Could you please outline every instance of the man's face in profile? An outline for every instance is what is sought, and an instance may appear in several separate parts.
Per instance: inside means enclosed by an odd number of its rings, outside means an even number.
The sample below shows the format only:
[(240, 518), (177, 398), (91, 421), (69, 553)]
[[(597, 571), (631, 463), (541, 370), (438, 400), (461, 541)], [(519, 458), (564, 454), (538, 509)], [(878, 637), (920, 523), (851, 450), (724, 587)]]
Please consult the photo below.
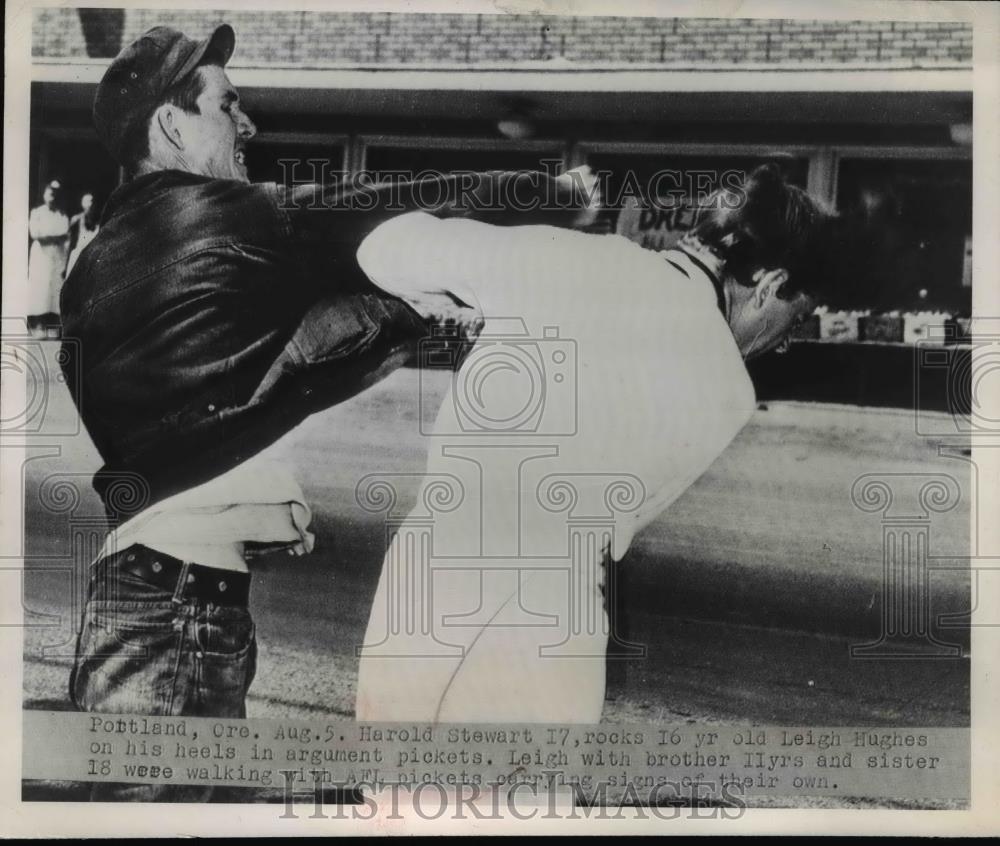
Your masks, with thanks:
[(745, 293), (729, 318), (730, 327), (745, 359), (754, 358), (773, 349), (782, 347), (797, 324), (815, 308), (816, 302), (813, 297), (802, 292), (797, 292), (786, 298), (778, 295), (782, 284), (767, 287), (766, 291), (758, 290), (752, 293)]
[(187, 113), (179, 110), (179, 121), (184, 143), (184, 156), (192, 172), (216, 178), (249, 182), (244, 151), (245, 145), (256, 133), (256, 126), (242, 110), (237, 92), (223, 69), (217, 66), (202, 66), (196, 70), (204, 84), (204, 89), (197, 101), (199, 113)]
[(759, 335), (754, 349), (747, 357), (752, 358), (776, 348), (785, 348), (792, 332), (799, 323), (815, 309), (817, 301), (805, 294), (800, 292), (790, 299), (784, 299), (774, 295), (764, 306)]

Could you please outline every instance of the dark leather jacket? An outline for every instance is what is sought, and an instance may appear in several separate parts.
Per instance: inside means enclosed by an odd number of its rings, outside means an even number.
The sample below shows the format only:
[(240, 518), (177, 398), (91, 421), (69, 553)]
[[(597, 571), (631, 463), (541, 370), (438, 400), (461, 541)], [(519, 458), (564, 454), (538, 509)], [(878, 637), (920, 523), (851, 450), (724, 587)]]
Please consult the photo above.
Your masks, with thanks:
[[(122, 519), (167, 496), (213, 478), (271, 444), (312, 413), (360, 392), (409, 358), (427, 327), (405, 304), (370, 285), (354, 258), (363, 237), (388, 217), (433, 203), (433, 213), (473, 215), (496, 223), (568, 223), (582, 200), (541, 174), (482, 173), (471, 190), (469, 180), (443, 179), (416, 195), (413, 184), (358, 192), (307, 184), (292, 188), (212, 179), (177, 171), (163, 171), (142, 176), (120, 187), (107, 202), (98, 235), (81, 255), (62, 290), (61, 309), (64, 329), (63, 368), (73, 399), (105, 464), (94, 480), (112, 519)], [(522, 211), (511, 210), (512, 197)]]

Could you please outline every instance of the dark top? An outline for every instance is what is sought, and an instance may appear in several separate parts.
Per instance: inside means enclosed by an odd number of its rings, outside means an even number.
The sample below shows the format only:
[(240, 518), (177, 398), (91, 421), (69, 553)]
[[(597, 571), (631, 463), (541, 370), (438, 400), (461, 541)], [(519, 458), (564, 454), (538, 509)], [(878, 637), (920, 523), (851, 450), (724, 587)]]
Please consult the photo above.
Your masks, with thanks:
[(419, 207), (439, 215), (467, 215), (498, 223), (568, 223), (583, 200), (542, 174), (496, 172), (362, 190), (302, 184), (293, 188), (213, 179), (178, 171), (160, 171), (122, 185), (107, 202), (98, 235), (82, 253), (62, 290), (63, 370), (82, 419), (104, 461), (94, 481), (112, 519), (124, 519), (156, 501), (214, 477), (271, 444), (312, 413), (354, 395), (404, 362), (428, 328), (405, 304), (371, 286), (357, 264), (355, 252), (365, 236), (387, 218)]

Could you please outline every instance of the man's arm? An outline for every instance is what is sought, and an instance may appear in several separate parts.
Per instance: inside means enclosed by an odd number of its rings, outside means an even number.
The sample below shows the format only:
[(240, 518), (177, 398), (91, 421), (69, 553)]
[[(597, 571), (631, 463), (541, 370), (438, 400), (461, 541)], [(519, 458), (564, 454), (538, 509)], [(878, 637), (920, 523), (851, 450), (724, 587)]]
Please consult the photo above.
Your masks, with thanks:
[[(466, 172), (412, 182), (396, 181), (378, 185), (366, 184), (305, 185), (279, 189), (279, 203), (289, 219), (297, 248), (318, 263), (321, 277), (356, 273), (355, 252), (362, 241), (382, 223), (407, 212), (422, 211), (440, 218), (468, 218), (499, 225), (543, 224), (566, 227), (585, 222), (594, 212), (599, 197), (590, 171), (577, 170), (556, 177), (534, 171), (476, 173)], [(340, 278), (338, 284), (345, 284), (348, 279)]]
[(370, 228), (395, 214), (413, 211), (424, 211), (440, 217), (469, 217), (498, 225), (524, 225), (542, 223), (566, 227), (577, 224), (586, 213), (596, 208), (599, 198), (596, 181), (588, 167), (582, 167), (556, 176), (536, 171), (514, 171), (460, 172), (412, 181), (397, 179), (373, 184), (365, 173), (353, 181), (328, 185), (308, 184), (286, 189), (285, 205), (289, 210), (320, 209), (367, 213), (373, 224)]

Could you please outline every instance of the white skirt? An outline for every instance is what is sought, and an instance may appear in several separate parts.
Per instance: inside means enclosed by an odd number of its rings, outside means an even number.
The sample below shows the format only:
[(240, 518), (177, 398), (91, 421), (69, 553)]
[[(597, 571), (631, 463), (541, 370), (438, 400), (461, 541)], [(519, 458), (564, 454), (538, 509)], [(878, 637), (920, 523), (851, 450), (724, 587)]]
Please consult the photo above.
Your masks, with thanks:
[(42, 244), (33, 240), (29, 253), (27, 314), (32, 316), (48, 313), (59, 313), (59, 297), (63, 281), (63, 272), (66, 260), (66, 249), (64, 244)]

